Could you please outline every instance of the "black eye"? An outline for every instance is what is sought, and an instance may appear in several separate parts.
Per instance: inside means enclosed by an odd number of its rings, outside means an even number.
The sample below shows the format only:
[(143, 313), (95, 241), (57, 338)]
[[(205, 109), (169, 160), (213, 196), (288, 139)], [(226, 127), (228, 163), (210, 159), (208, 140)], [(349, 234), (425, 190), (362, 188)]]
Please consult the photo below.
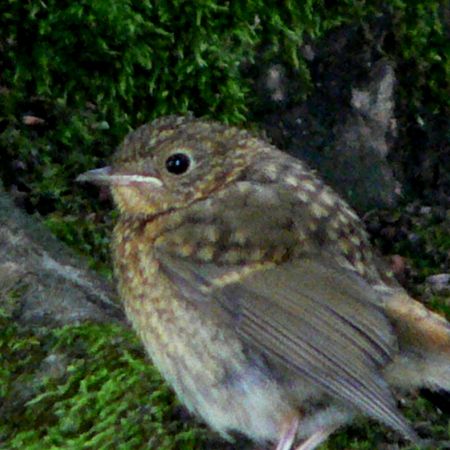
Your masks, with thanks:
[(183, 153), (175, 153), (167, 158), (165, 165), (167, 170), (172, 174), (179, 175), (185, 173), (188, 169), (190, 165), (190, 157)]

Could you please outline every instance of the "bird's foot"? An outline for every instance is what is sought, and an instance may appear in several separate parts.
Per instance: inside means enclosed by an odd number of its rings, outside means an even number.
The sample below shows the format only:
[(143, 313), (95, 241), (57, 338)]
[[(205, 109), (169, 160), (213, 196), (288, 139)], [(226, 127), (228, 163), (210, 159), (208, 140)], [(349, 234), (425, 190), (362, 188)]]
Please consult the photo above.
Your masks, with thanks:
[(299, 424), (299, 418), (296, 416), (290, 418), (283, 424), (282, 428), (282, 432), (280, 440), (275, 450), (291, 450), (293, 444), (295, 439)]
[(299, 446), (294, 450), (313, 450), (317, 448), (320, 444), (327, 440), (328, 436), (335, 430), (334, 426), (333, 428), (323, 428), (316, 431)]

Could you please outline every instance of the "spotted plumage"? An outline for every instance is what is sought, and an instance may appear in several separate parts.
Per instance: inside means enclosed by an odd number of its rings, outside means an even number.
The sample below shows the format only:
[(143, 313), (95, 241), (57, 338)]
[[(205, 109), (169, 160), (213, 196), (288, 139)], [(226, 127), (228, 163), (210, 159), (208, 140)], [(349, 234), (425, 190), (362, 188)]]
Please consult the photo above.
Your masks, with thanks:
[(397, 407), (392, 387), (410, 388), (423, 385), (450, 390), (450, 334), (448, 323), (413, 300), (396, 284), (372, 250), (362, 224), (353, 210), (308, 167), (248, 132), (214, 122), (170, 116), (141, 127), (127, 136), (113, 158), (112, 166), (82, 175), (80, 180), (109, 184), (120, 215), (113, 237), (114, 268), (127, 314), (153, 361), (187, 407), (227, 439), (233, 432), (241, 432), (260, 444), (277, 445), (277, 450), (290, 450), (296, 441), (303, 441), (297, 450), (313, 450), (335, 430), (362, 413), (414, 440), (418, 438)]

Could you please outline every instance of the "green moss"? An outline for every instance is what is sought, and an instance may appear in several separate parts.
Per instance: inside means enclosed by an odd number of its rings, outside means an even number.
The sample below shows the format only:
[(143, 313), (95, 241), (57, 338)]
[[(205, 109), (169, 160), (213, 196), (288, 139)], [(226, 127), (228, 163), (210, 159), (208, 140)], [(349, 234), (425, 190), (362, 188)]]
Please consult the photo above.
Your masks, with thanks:
[(117, 213), (113, 211), (103, 216), (101, 221), (95, 219), (95, 212), (87, 217), (76, 215), (69, 215), (63, 216), (60, 212), (56, 212), (47, 216), (43, 222), (52, 232), (57, 237), (75, 249), (86, 258), (88, 259), (89, 266), (109, 279), (112, 279), (109, 243), (112, 230), (112, 222)]
[(415, 282), (423, 282), (426, 277), (448, 269), (450, 250), (450, 214), (443, 218), (432, 213), (410, 218), (413, 222), (410, 226), (409, 235), (415, 237), (399, 241), (394, 247), (393, 251), (403, 256), (408, 257), (412, 264), (415, 272)]
[(450, 321), (450, 307), (449, 296), (447, 295), (434, 295), (429, 299), (427, 301), (427, 306), (428, 304), (432, 310), (439, 312), (442, 314)]
[(401, 88), (409, 92), (410, 97), (402, 99), (407, 102), (412, 110), (416, 108), (424, 111), (424, 106), (429, 106), (432, 113), (436, 115), (445, 111), (450, 105), (450, 97), (440, 98), (444, 92), (446, 83), (450, 74), (450, 44), (445, 31), (444, 11), (448, 6), (448, 1), (434, 1), (426, 2), (418, 0), (408, 1), (409, 2), (395, 1), (397, 7), (393, 9), (394, 19), (397, 26), (396, 32), (398, 44), (403, 64), (407, 65), (409, 70), (405, 72), (399, 72), (402, 81)]
[(55, 330), (19, 331), (17, 327), (2, 319), (0, 337), (0, 352), (2, 361), (0, 372), (0, 400), (3, 418), (0, 427), (0, 448), (10, 449), (104, 449), (108, 448), (127, 449), (146, 448), (192, 450), (202, 445), (204, 432), (191, 424), (182, 423), (176, 416), (176, 400), (163, 384), (157, 371), (149, 364), (132, 332), (115, 325), (93, 325), (70, 326)]
[[(165, 386), (157, 372), (143, 355), (141, 346), (132, 332), (116, 325), (93, 325), (69, 326), (54, 330), (21, 331), (3, 316), (0, 325), (0, 396), (2, 419), (0, 426), (0, 448), (11, 450), (16, 449), (117, 449), (199, 450), (208, 448), (206, 432), (191, 421), (181, 420), (177, 415), (177, 401)], [(331, 440), (321, 448), (325, 450), (369, 450), (384, 442), (387, 431), (375, 423), (361, 422), (333, 436)], [(433, 436), (446, 436), (448, 424), (426, 400), (418, 399), (407, 411), (408, 417), (413, 421), (426, 417), (433, 422)], [(406, 446), (405, 449), (414, 450), (415, 446)]]

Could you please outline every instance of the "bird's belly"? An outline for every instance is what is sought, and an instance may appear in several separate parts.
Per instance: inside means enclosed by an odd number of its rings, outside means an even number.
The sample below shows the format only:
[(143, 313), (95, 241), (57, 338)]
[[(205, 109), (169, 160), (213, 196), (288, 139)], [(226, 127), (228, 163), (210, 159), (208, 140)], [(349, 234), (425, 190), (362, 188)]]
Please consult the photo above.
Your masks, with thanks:
[(257, 441), (278, 440), (282, 421), (293, 412), (281, 387), (261, 365), (249, 360), (237, 336), (222, 323), (209, 317), (185, 299), (176, 297), (176, 293), (163, 282), (147, 290), (136, 297), (136, 291), (132, 297), (129, 290), (123, 293), (127, 315), (141, 338), (152, 360), (186, 406), (201, 417), (213, 429), (226, 436), (229, 431), (238, 431)]

